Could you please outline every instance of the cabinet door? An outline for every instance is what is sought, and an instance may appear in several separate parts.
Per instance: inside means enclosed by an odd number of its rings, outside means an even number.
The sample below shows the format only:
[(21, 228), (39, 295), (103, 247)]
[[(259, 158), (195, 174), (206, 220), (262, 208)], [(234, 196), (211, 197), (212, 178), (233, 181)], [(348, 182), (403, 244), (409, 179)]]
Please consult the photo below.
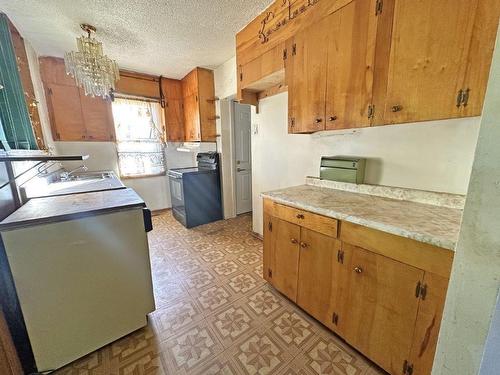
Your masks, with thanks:
[(166, 107), (165, 110), (167, 137), (168, 140), (174, 142), (180, 142), (184, 140), (184, 118), (183, 99), (167, 99)]
[(83, 117), (86, 130), (86, 139), (90, 141), (111, 141), (115, 139), (114, 130), (114, 123), (112, 114), (111, 103), (110, 101), (97, 97), (86, 96), (81, 88), (80, 90), (80, 97)]
[(71, 86), (52, 84), (46, 84), (49, 110), (54, 140), (59, 141), (81, 141), (86, 139), (86, 134), (84, 120), (82, 112), (79, 89), (77, 87)]
[(292, 39), (292, 48), (287, 53), (286, 68), (291, 68), (293, 73), (286, 73), (288, 84), (288, 109), (289, 133), (309, 133), (325, 129), (325, 103), (326, 85), (327, 51), (326, 45), (329, 26), (327, 18), (297, 33)]
[(377, 17), (373, 11), (375, 7), (375, 1), (361, 0), (355, 0), (328, 17), (328, 23), (330, 27), (328, 45), (328, 60), (326, 98), (326, 129), (340, 129), (370, 126), (371, 120), (368, 116), (368, 107), (372, 101), (373, 71), (375, 55), (375, 46)]
[(200, 122), (198, 99), (197, 94), (193, 94), (188, 96), (184, 97), (184, 115), (185, 137), (185, 141), (201, 141)]
[(295, 302), (297, 297), (297, 287), (299, 259), (300, 226), (278, 219), (274, 218), (272, 228), (272, 247), (273, 251), (272, 266), (272, 283), (275, 288), (285, 295), (291, 300)]
[(426, 272), (424, 277), (425, 297), (420, 301), (410, 357), (410, 362), (413, 366), (414, 374), (430, 374), (431, 372), (439, 333), (449, 280), (441, 276)]
[(462, 87), (468, 94), (467, 104), (460, 107), (462, 116), (477, 116), (481, 115), (489, 75), (500, 15), (500, 1), (496, 0), (478, 0), (469, 51), (465, 80)]
[[(395, 0), (389, 64), (383, 123), (387, 124), (442, 119), (462, 116), (457, 105), (457, 95), (462, 86), (465, 73), (468, 50), (472, 32), (473, 15), (478, 0), (421, 0), (417, 1)], [(384, 9), (392, 3), (384, 3)], [(378, 75), (375, 79), (385, 79)]]
[(198, 68), (198, 85), (199, 107), (201, 141), (208, 142), (216, 142), (216, 122), (215, 99), (214, 76), (212, 70)]
[(394, 374), (401, 373), (404, 362), (409, 358), (419, 301), (415, 294), (417, 284), (422, 281), (424, 272), (418, 269), (345, 243), (344, 247), (352, 252), (347, 289), (342, 312), (339, 319), (339, 325), (347, 342), (352, 345), (388, 372)]
[(339, 311), (338, 297), (339, 287), (337, 282), (342, 271), (342, 265), (340, 261), (341, 242), (336, 239), (305, 228), (301, 228), (301, 243), (298, 284), (297, 304), (314, 317), (331, 328), (335, 329), (336, 327), (333, 321), (333, 313)]

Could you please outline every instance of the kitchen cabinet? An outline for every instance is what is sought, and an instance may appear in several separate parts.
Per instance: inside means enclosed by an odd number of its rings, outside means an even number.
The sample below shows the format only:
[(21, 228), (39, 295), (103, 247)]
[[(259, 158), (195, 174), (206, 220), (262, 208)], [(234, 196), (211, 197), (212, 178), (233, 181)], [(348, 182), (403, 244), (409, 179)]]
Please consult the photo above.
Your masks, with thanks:
[(168, 141), (175, 142), (180, 142), (184, 141), (184, 109), (182, 89), (182, 81), (171, 79), (162, 79), (162, 86), (165, 97), (165, 114), (166, 136)]
[[(288, 90), (288, 133), (312, 133), (318, 131), (436, 120), (480, 115), (483, 103), (500, 14), (500, 3), (496, 0), (420, 0), (416, 2), (407, 0), (338, 0), (318, 3), (297, 1), (292, 7), (292, 16), (286, 14), (286, 3), (276, 1), (264, 12), (237, 34), (238, 88), (239, 98), (245, 100), (244, 94), (251, 94), (249, 103), (258, 104), (258, 99)], [(284, 57), (284, 77), (279, 90), (271, 87)], [(267, 70), (272, 64), (264, 62), (272, 56), (275, 60), (275, 67)], [(282, 57), (277, 53), (285, 45)]]
[(291, 46), (291, 51), (287, 51), (286, 69), (291, 71), (287, 72), (288, 94), (288, 128), (290, 133), (308, 133), (325, 129), (325, 103), (326, 87), (327, 53), (326, 47), (328, 31), (330, 26), (325, 19), (296, 34), (287, 44)]
[(71, 86), (55, 84), (46, 84), (46, 94), (53, 137), (57, 141), (83, 141), (86, 137), (85, 125), (82, 112), (79, 89), (75, 86)]
[(302, 227), (300, 241), (301, 247), (298, 278), (298, 287), (297, 304), (314, 317), (327, 326), (337, 331), (337, 318), (340, 307), (339, 301), (340, 293), (339, 285), (344, 273), (343, 266), (340, 261), (341, 253), (341, 242), (334, 238)]
[(15, 348), (6, 322), (3, 314), (0, 309), (0, 373), (7, 375), (20, 375), (23, 373), (19, 359)]
[(49, 57), (42, 57), (40, 63), (42, 80), (44, 84), (53, 139), (57, 141), (113, 141), (115, 137), (114, 123), (112, 114), (111, 101), (85, 95), (83, 90), (77, 87), (75, 81), (65, 73), (63, 60)]
[(417, 285), (423, 279), (424, 271), (348, 244), (344, 243), (344, 251), (352, 253), (350, 263), (347, 267), (350, 271), (345, 298), (342, 302), (342, 311), (339, 318), (339, 323), (344, 338), (353, 346), (390, 373), (400, 373), (402, 366), (409, 357), (412, 341), (412, 331), (415, 324), (418, 309), (419, 299), (415, 298), (415, 290)]
[(182, 79), (182, 87), (184, 107), (184, 125), (185, 141), (196, 142), (216, 142), (215, 92), (213, 71), (201, 68), (196, 68)]
[(435, 353), (453, 255), (452, 251), (344, 221), (340, 221), (304, 210), (284, 205), (264, 199), (264, 251), (263, 258), (264, 278), (283, 294), (358, 350), (391, 374), (420, 374), (425, 375), (430, 373)]
[(376, 75), (375, 79), (384, 81), (386, 94), (378, 97), (376, 125), (412, 122), (480, 115), (489, 71), (500, 11), (500, 4), (494, 0), (429, 0), (411, 1), (398, 0), (384, 4), (384, 11), (393, 12), (393, 17), (385, 22), (392, 22), (392, 31), (388, 38), (379, 38), (380, 48), (384, 48), (384, 44), (390, 44), (390, 53), (387, 59), (379, 63), (386, 65), (387, 74)]
[(297, 288), (299, 265), (299, 249), (301, 245), (300, 238), (300, 226), (275, 218), (271, 222), (272, 239), (271, 262), (271, 278), (273, 286), (291, 300), (295, 302), (297, 298)]

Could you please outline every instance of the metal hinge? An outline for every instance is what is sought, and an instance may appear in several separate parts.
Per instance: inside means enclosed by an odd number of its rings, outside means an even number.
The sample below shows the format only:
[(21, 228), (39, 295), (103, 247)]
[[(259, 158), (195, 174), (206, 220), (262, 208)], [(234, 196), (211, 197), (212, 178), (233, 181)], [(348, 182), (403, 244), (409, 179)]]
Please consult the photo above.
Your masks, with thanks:
[(290, 119), (290, 127), (293, 128), (295, 127), (295, 118), (293, 117), (291, 118)]
[(337, 257), (337, 261), (342, 264), (344, 263), (344, 251), (342, 250), (338, 250)]
[(425, 300), (427, 292), (427, 285), (422, 283), (419, 281), (417, 284), (415, 292), (415, 296), (416, 298), (420, 298), (423, 300)]
[(368, 119), (370, 119), (374, 117), (375, 109), (375, 105), (371, 104), (369, 105), (368, 106), (368, 111), (367, 115)]
[(272, 278), (272, 270), (270, 269), (268, 269), (268, 277), (271, 278)]
[(244, 80), (243, 79), (243, 74), (244, 73), (240, 72), (240, 81)]
[(463, 105), (463, 106), (467, 106), (469, 98), (470, 90), (469, 88), (465, 89), (460, 89), (458, 92), (456, 100), (456, 106), (457, 108)]
[(332, 315), (332, 322), (334, 325), (338, 325), (338, 322), (339, 318), (338, 314), (334, 312)]
[(376, 16), (382, 13), (383, 7), (383, 0), (377, 0), (376, 3), (375, 14)]
[(413, 373), (413, 364), (411, 364), (406, 360), (405, 359), (403, 366), (403, 375), (412, 375)]
[(283, 60), (286, 60), (287, 58), (287, 49), (284, 49), (283, 52)]
[(296, 48), (296, 44), (295, 42), (292, 46), (292, 56), (296, 55), (297, 50)]
[(268, 229), (271, 233), (272, 229), (272, 224), (271, 220), (268, 224)]
[(50, 87), (48, 90), (49, 95), (52, 95), (53, 93), (52, 89)]

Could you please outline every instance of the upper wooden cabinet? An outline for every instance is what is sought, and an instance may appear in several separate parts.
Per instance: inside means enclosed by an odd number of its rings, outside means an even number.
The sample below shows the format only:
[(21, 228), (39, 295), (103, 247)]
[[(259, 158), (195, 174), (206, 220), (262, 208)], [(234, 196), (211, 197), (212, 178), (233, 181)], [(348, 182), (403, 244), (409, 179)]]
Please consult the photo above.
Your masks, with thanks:
[(390, 53), (387, 61), (377, 62), (387, 66), (387, 75), (377, 75), (376, 79), (384, 80), (386, 89), (386, 98), (380, 97), (375, 110), (380, 111), (375, 124), (390, 124), (480, 115), (490, 66), (500, 11), (499, 2), (494, 0), (423, 0), (416, 1), (396, 0), (384, 3), (384, 10), (392, 15), (392, 32), (389, 39), (385, 36), (378, 39), (383, 49), (385, 43), (390, 43)]
[[(312, 2), (303, 0), (292, 3), (276, 1), (264, 12), (237, 34), (238, 94), (241, 99), (248, 93), (250, 104), (263, 96), (258, 91), (269, 92), (279, 76), (284, 86), (288, 85), (289, 105), (288, 127), (290, 133), (309, 133), (321, 130), (340, 129), (413, 122), (480, 115), (482, 108), (500, 13), (500, 2), (496, 0), (339, 0)], [(279, 75), (280, 65), (284, 57), (285, 75)]]
[(183, 100), (182, 83), (180, 80), (168, 79), (162, 79), (162, 87), (165, 98), (165, 120), (167, 140), (173, 142), (180, 142), (184, 141), (184, 111)]
[(184, 107), (184, 135), (186, 141), (200, 142), (216, 142), (216, 136), (215, 93), (213, 71), (201, 68), (196, 68), (182, 79), (182, 88)]
[(40, 62), (41, 77), (44, 85), (52, 131), (53, 139), (57, 141), (113, 141), (115, 137), (114, 125), (110, 101), (85, 95), (82, 89), (78, 88), (74, 80), (65, 73), (64, 60), (51, 57), (41, 57)]

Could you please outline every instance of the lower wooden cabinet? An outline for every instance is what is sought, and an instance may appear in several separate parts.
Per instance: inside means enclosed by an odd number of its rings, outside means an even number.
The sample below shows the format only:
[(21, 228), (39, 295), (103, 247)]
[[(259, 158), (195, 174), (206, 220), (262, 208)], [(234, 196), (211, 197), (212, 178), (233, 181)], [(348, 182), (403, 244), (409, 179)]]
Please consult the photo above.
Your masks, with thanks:
[[(447, 278), (392, 258), (373, 249), (368, 250), (340, 240), (334, 235), (326, 235), (296, 223), (294, 215), (283, 215), (283, 206), (264, 201), (264, 277), (279, 291), (319, 321), (342, 337), (351, 345), (391, 374), (430, 374), (434, 357), (448, 282)], [(405, 248), (406, 252), (416, 251), (425, 256), (419, 248)]]

